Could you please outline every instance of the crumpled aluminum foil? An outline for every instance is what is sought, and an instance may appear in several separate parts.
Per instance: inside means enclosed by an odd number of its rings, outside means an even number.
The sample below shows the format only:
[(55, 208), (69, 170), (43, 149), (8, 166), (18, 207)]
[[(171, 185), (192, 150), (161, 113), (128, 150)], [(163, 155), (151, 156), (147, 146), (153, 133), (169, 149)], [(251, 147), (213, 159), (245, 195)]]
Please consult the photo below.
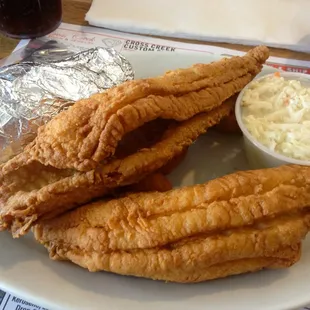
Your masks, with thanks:
[(23, 147), (35, 138), (38, 127), (48, 121), (54, 116), (71, 105), (79, 99), (86, 98), (95, 93), (102, 92), (111, 87), (134, 78), (134, 73), (131, 65), (125, 58), (112, 49), (94, 48), (77, 52), (64, 49), (57, 48), (51, 49), (41, 49), (36, 51), (23, 62), (5, 67), (0, 69), (0, 162), (4, 162), (21, 151)]

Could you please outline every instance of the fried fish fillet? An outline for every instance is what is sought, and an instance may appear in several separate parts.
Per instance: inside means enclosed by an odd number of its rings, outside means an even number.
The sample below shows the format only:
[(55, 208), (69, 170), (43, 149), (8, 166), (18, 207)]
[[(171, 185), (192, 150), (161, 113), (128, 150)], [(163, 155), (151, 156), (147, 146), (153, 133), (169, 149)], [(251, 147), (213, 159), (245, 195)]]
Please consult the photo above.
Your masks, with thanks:
[(277, 168), (239, 172), (213, 180), (205, 184), (171, 190), (165, 193), (140, 193), (109, 201), (99, 201), (79, 208), (54, 219), (41, 222), (33, 228), (35, 238), (48, 249), (51, 258), (57, 260), (69, 260), (91, 271), (98, 271), (102, 270), (121, 274), (177, 282), (198, 282), (268, 268), (276, 268), (289, 267), (299, 260), (301, 242), (310, 229), (310, 167), (292, 166), (284, 166)]
[[(47, 124), (39, 129), (37, 138), (21, 153), (0, 167), (0, 230), (11, 230), (14, 237), (26, 233), (30, 226), (41, 217), (52, 217), (108, 193), (114, 188), (138, 182), (147, 175), (159, 170), (173, 158), (179, 155), (208, 128), (215, 125), (231, 112), (231, 106), (222, 102), (239, 91), (255, 77), (268, 57), (268, 49), (262, 46), (253, 49), (242, 57), (234, 57), (209, 64), (200, 64), (189, 68), (169, 72), (161, 77), (129, 82), (87, 99), (78, 102), (58, 115)], [(125, 157), (117, 157), (119, 148), (127, 134), (155, 120), (164, 122), (168, 127), (159, 141)]]
[(30, 162), (34, 161), (60, 169), (75, 169), (81, 171), (88, 171), (95, 168), (113, 155), (119, 142), (125, 134), (157, 118), (184, 121), (200, 113), (210, 111), (239, 91), (261, 71), (263, 65), (269, 56), (269, 49), (263, 45), (250, 50), (244, 57), (237, 56), (207, 64), (196, 64), (190, 68), (171, 71), (160, 77), (131, 81), (126, 82), (103, 93), (94, 95), (88, 99), (80, 100), (67, 110), (62, 112), (44, 126), (39, 129), (37, 138), (27, 146), (22, 155), (8, 162), (1, 170), (6, 173)]
[[(219, 132), (227, 134), (242, 134), (242, 132), (237, 122), (235, 113), (235, 109), (234, 107), (230, 114), (227, 117), (223, 118), (219, 124), (215, 126), (215, 129)], [(235, 105), (236, 101), (239, 94), (237, 94), (230, 98), (231, 101), (233, 101), (235, 107)]]
[(139, 182), (131, 185), (130, 186), (121, 188), (121, 192), (129, 193), (132, 192), (152, 192), (156, 191), (161, 192), (166, 192), (172, 189), (173, 188), (171, 183), (165, 175), (159, 172), (156, 172), (146, 177)]
[(185, 148), (182, 153), (179, 154), (170, 160), (165, 166), (161, 168), (159, 172), (165, 175), (168, 175), (178, 167), (183, 161), (186, 157), (188, 150), (188, 148)]
[(0, 230), (10, 230), (15, 238), (25, 234), (33, 224), (41, 217), (50, 218), (58, 215), (70, 209), (90, 201), (95, 198), (100, 197), (109, 193), (118, 187), (135, 183), (169, 163), (171, 159), (183, 153), (188, 147), (194, 141), (209, 128), (217, 124), (224, 117), (230, 114), (232, 107), (229, 103), (207, 113), (199, 114), (188, 120), (177, 124), (167, 130), (160, 140), (149, 148), (143, 149), (124, 158), (114, 160), (96, 169), (86, 172), (78, 172), (72, 169), (58, 169), (51, 166), (45, 166), (35, 161), (21, 168), (6, 174), (0, 172), (0, 204)]

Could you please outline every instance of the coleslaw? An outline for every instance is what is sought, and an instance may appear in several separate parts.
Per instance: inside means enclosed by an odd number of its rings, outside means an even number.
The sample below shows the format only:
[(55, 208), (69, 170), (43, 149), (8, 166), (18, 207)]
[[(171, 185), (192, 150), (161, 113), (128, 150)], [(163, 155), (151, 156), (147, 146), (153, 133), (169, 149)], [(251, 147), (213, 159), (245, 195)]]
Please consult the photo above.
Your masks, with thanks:
[(251, 135), (259, 142), (271, 150), (291, 158), (302, 160), (310, 160), (310, 80), (309, 87), (297, 80), (288, 79), (282, 78), (279, 72), (274, 75), (252, 82), (249, 88), (245, 90), (241, 103), (242, 109), (242, 120)]

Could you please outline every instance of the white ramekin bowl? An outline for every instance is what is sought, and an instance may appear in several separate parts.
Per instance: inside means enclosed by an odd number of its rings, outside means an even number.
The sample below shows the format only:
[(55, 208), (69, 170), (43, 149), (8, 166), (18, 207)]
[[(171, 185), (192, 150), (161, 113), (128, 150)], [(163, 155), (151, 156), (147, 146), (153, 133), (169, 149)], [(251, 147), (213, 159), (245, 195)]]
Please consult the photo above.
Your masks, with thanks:
[[(305, 165), (310, 166), (310, 161), (294, 159), (275, 152), (263, 145), (254, 138), (247, 129), (243, 122), (242, 117), (242, 107), (241, 105), (244, 92), (250, 87), (253, 82), (250, 82), (240, 93), (237, 99), (235, 107), (235, 113), (237, 122), (243, 134), (245, 152), (252, 170), (253, 169), (276, 167), (281, 165), (290, 164)], [(281, 72), (281, 76), (287, 79), (291, 79), (298, 80), (305, 86), (310, 87), (310, 75), (299, 73)], [(274, 74), (274, 73), (270, 74), (262, 75), (260, 77), (255, 79), (255, 81), (265, 78)]]

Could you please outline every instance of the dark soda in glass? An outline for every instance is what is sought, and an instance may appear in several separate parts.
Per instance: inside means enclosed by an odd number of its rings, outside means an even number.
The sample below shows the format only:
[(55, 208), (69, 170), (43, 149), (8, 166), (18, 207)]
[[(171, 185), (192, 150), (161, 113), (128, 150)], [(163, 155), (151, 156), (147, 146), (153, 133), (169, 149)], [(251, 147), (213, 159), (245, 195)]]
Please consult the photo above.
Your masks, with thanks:
[(20, 39), (40, 37), (50, 33), (58, 27), (61, 21), (62, 13), (62, 9), (61, 0), (0, 0), (0, 32), (7, 36)]

